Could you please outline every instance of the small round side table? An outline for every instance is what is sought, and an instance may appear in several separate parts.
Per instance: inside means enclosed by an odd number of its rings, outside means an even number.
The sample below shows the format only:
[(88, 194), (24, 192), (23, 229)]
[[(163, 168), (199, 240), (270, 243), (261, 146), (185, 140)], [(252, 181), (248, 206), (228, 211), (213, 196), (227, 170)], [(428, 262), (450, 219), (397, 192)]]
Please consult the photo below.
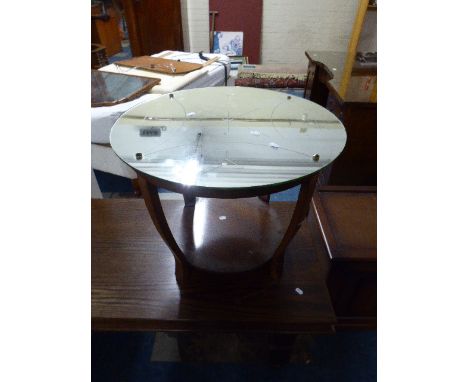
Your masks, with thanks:
[[(242, 87), (214, 87), (178, 91), (135, 106), (120, 117), (112, 128), (110, 139), (113, 150), (120, 158), (137, 172), (139, 184), (149, 213), (157, 230), (174, 255), (176, 267), (176, 277), (179, 283), (184, 283), (192, 271), (197, 269), (218, 274), (249, 271), (261, 267), (268, 267), (270, 274), (276, 279), (280, 278), (285, 251), (307, 215), (319, 172), (340, 154), (346, 144), (346, 132), (341, 122), (328, 110), (308, 100), (274, 91)], [(300, 191), (290, 222), (274, 250), (262, 248), (265, 227), (274, 225), (275, 216), (256, 219), (264, 227), (247, 229), (253, 233), (262, 231), (248, 240), (225, 240), (230, 248), (222, 250), (220, 245), (201, 245), (200, 237), (204, 217), (199, 216), (185, 232), (182, 245), (176, 240), (166, 218), (158, 193), (160, 188), (183, 194), (185, 202), (184, 212), (193, 218), (197, 207), (196, 198), (209, 198), (230, 199), (260, 197), (267, 201), (270, 194), (286, 190), (300, 184)], [(261, 216), (250, 211), (243, 211), (240, 215)], [(210, 232), (202, 232), (204, 240), (209, 243)], [(235, 239), (236, 228), (230, 227), (229, 235)], [(241, 222), (241, 217), (235, 220), (239, 227), (251, 222)], [(219, 216), (221, 226), (226, 217)]]

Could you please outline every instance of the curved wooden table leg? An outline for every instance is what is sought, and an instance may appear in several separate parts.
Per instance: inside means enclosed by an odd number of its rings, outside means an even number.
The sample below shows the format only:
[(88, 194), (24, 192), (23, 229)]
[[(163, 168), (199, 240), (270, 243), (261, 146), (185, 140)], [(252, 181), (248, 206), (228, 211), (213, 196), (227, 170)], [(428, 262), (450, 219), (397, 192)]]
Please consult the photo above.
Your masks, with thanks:
[(268, 204), (269, 204), (270, 200), (270, 196), (272, 195), (268, 194), (266, 195), (264, 195), (258, 196), (259, 199)]
[(301, 227), (302, 223), (308, 215), (311, 201), (315, 188), (318, 179), (318, 175), (313, 175), (305, 180), (301, 185), (299, 196), (289, 225), (282, 239), (270, 261), (270, 268), (272, 277), (277, 281), (280, 277), (282, 272), (284, 260), (284, 254), (287, 247)]
[(185, 207), (195, 207), (196, 202), (196, 198), (197, 197), (186, 194), (183, 194), (184, 201), (185, 205)]
[[(183, 284), (188, 278), (192, 266), (186, 259), (184, 254), (177, 243), (171, 231), (164, 213), (159, 196), (157, 186), (151, 183), (139, 174), (138, 180), (145, 203), (154, 224), (157, 230), (174, 255), (176, 267), (176, 278), (178, 283)], [(308, 214), (312, 197), (317, 183), (318, 176), (314, 175), (306, 179), (301, 185), (299, 196), (291, 220), (283, 237), (270, 260), (270, 273), (274, 280), (278, 280), (281, 275), (283, 266), (285, 250), (296, 234)], [(186, 216), (189, 219), (190, 214)]]
[(176, 267), (175, 266), (175, 271), (177, 282), (182, 283), (187, 280), (190, 267), (191, 266), (185, 258), (183, 253), (172, 234), (163, 210), (159, 196), (157, 187), (149, 182), (142, 176), (138, 173), (138, 180), (143, 197), (148, 211), (157, 230), (174, 255)]

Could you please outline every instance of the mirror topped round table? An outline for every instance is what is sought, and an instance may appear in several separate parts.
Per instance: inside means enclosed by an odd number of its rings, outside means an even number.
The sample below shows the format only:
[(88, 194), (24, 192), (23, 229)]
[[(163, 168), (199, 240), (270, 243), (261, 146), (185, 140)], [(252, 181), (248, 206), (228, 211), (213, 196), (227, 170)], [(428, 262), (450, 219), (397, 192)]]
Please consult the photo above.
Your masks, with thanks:
[[(346, 144), (346, 132), (341, 122), (328, 110), (310, 101), (275, 91), (243, 87), (212, 87), (178, 91), (138, 105), (122, 115), (113, 126), (110, 137), (111, 146), (117, 155), (137, 172), (139, 184), (154, 225), (174, 255), (178, 282), (184, 282), (193, 269), (199, 269), (213, 273), (227, 273), (247, 271), (265, 266), (276, 279), (280, 274), (285, 250), (306, 217), (319, 172), (340, 154)], [(222, 237), (217, 237), (216, 243), (210, 242), (210, 232), (201, 232), (206, 218), (202, 202), (195, 203), (196, 197), (207, 198), (232, 199), (264, 196), (301, 185), (298, 199), (289, 224), (273, 248), (263, 248), (261, 244), (265, 226), (273, 229), (272, 236), (278, 234), (267, 205), (259, 207), (263, 214), (250, 211), (253, 207), (249, 204), (232, 219), (236, 224), (223, 233), (226, 237), (224, 249)], [(184, 195), (185, 205), (181, 222), (185, 233), (175, 238), (165, 217), (158, 192), (159, 187)], [(253, 225), (248, 230), (249, 239), (236, 238), (236, 232), (245, 230), (245, 225)], [(232, 217), (220, 215), (215, 227)]]

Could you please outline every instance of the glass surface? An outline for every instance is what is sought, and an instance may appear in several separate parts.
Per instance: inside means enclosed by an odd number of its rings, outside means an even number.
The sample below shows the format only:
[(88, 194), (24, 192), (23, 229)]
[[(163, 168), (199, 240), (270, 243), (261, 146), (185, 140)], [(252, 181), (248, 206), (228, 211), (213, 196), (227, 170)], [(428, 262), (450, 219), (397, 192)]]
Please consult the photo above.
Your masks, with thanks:
[(145, 88), (152, 84), (154, 85), (154, 79), (141, 77), (130, 76), (93, 70), (91, 72), (91, 103), (93, 107), (98, 106), (110, 105), (116, 103), (131, 99), (132, 95), (137, 94)]
[(213, 87), (185, 90), (164, 95), (156, 99), (137, 105), (122, 115), (113, 126), (110, 136), (111, 145), (118, 156), (132, 167), (149, 175), (176, 183), (215, 188), (239, 188), (274, 184), (289, 181), (316, 172), (334, 160), (344, 148), (346, 140), (346, 132), (340, 121), (328, 110), (308, 100), (274, 91), (243, 87)]

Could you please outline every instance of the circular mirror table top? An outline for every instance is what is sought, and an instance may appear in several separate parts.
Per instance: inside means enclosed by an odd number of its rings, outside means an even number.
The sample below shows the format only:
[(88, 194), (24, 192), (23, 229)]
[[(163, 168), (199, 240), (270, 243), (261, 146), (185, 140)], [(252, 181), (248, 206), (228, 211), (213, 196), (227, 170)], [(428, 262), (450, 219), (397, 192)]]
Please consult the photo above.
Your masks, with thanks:
[(164, 181), (182, 185), (221, 189), (234, 189), (273, 185), (291, 181), (315, 173), (332, 162), (342, 151), (346, 142), (346, 132), (341, 122), (328, 110), (308, 100), (274, 91), (247, 87), (210, 87), (178, 91), (138, 105), (125, 112), (113, 126), (110, 136), (111, 145), (116, 154), (125, 162), (139, 172)]

